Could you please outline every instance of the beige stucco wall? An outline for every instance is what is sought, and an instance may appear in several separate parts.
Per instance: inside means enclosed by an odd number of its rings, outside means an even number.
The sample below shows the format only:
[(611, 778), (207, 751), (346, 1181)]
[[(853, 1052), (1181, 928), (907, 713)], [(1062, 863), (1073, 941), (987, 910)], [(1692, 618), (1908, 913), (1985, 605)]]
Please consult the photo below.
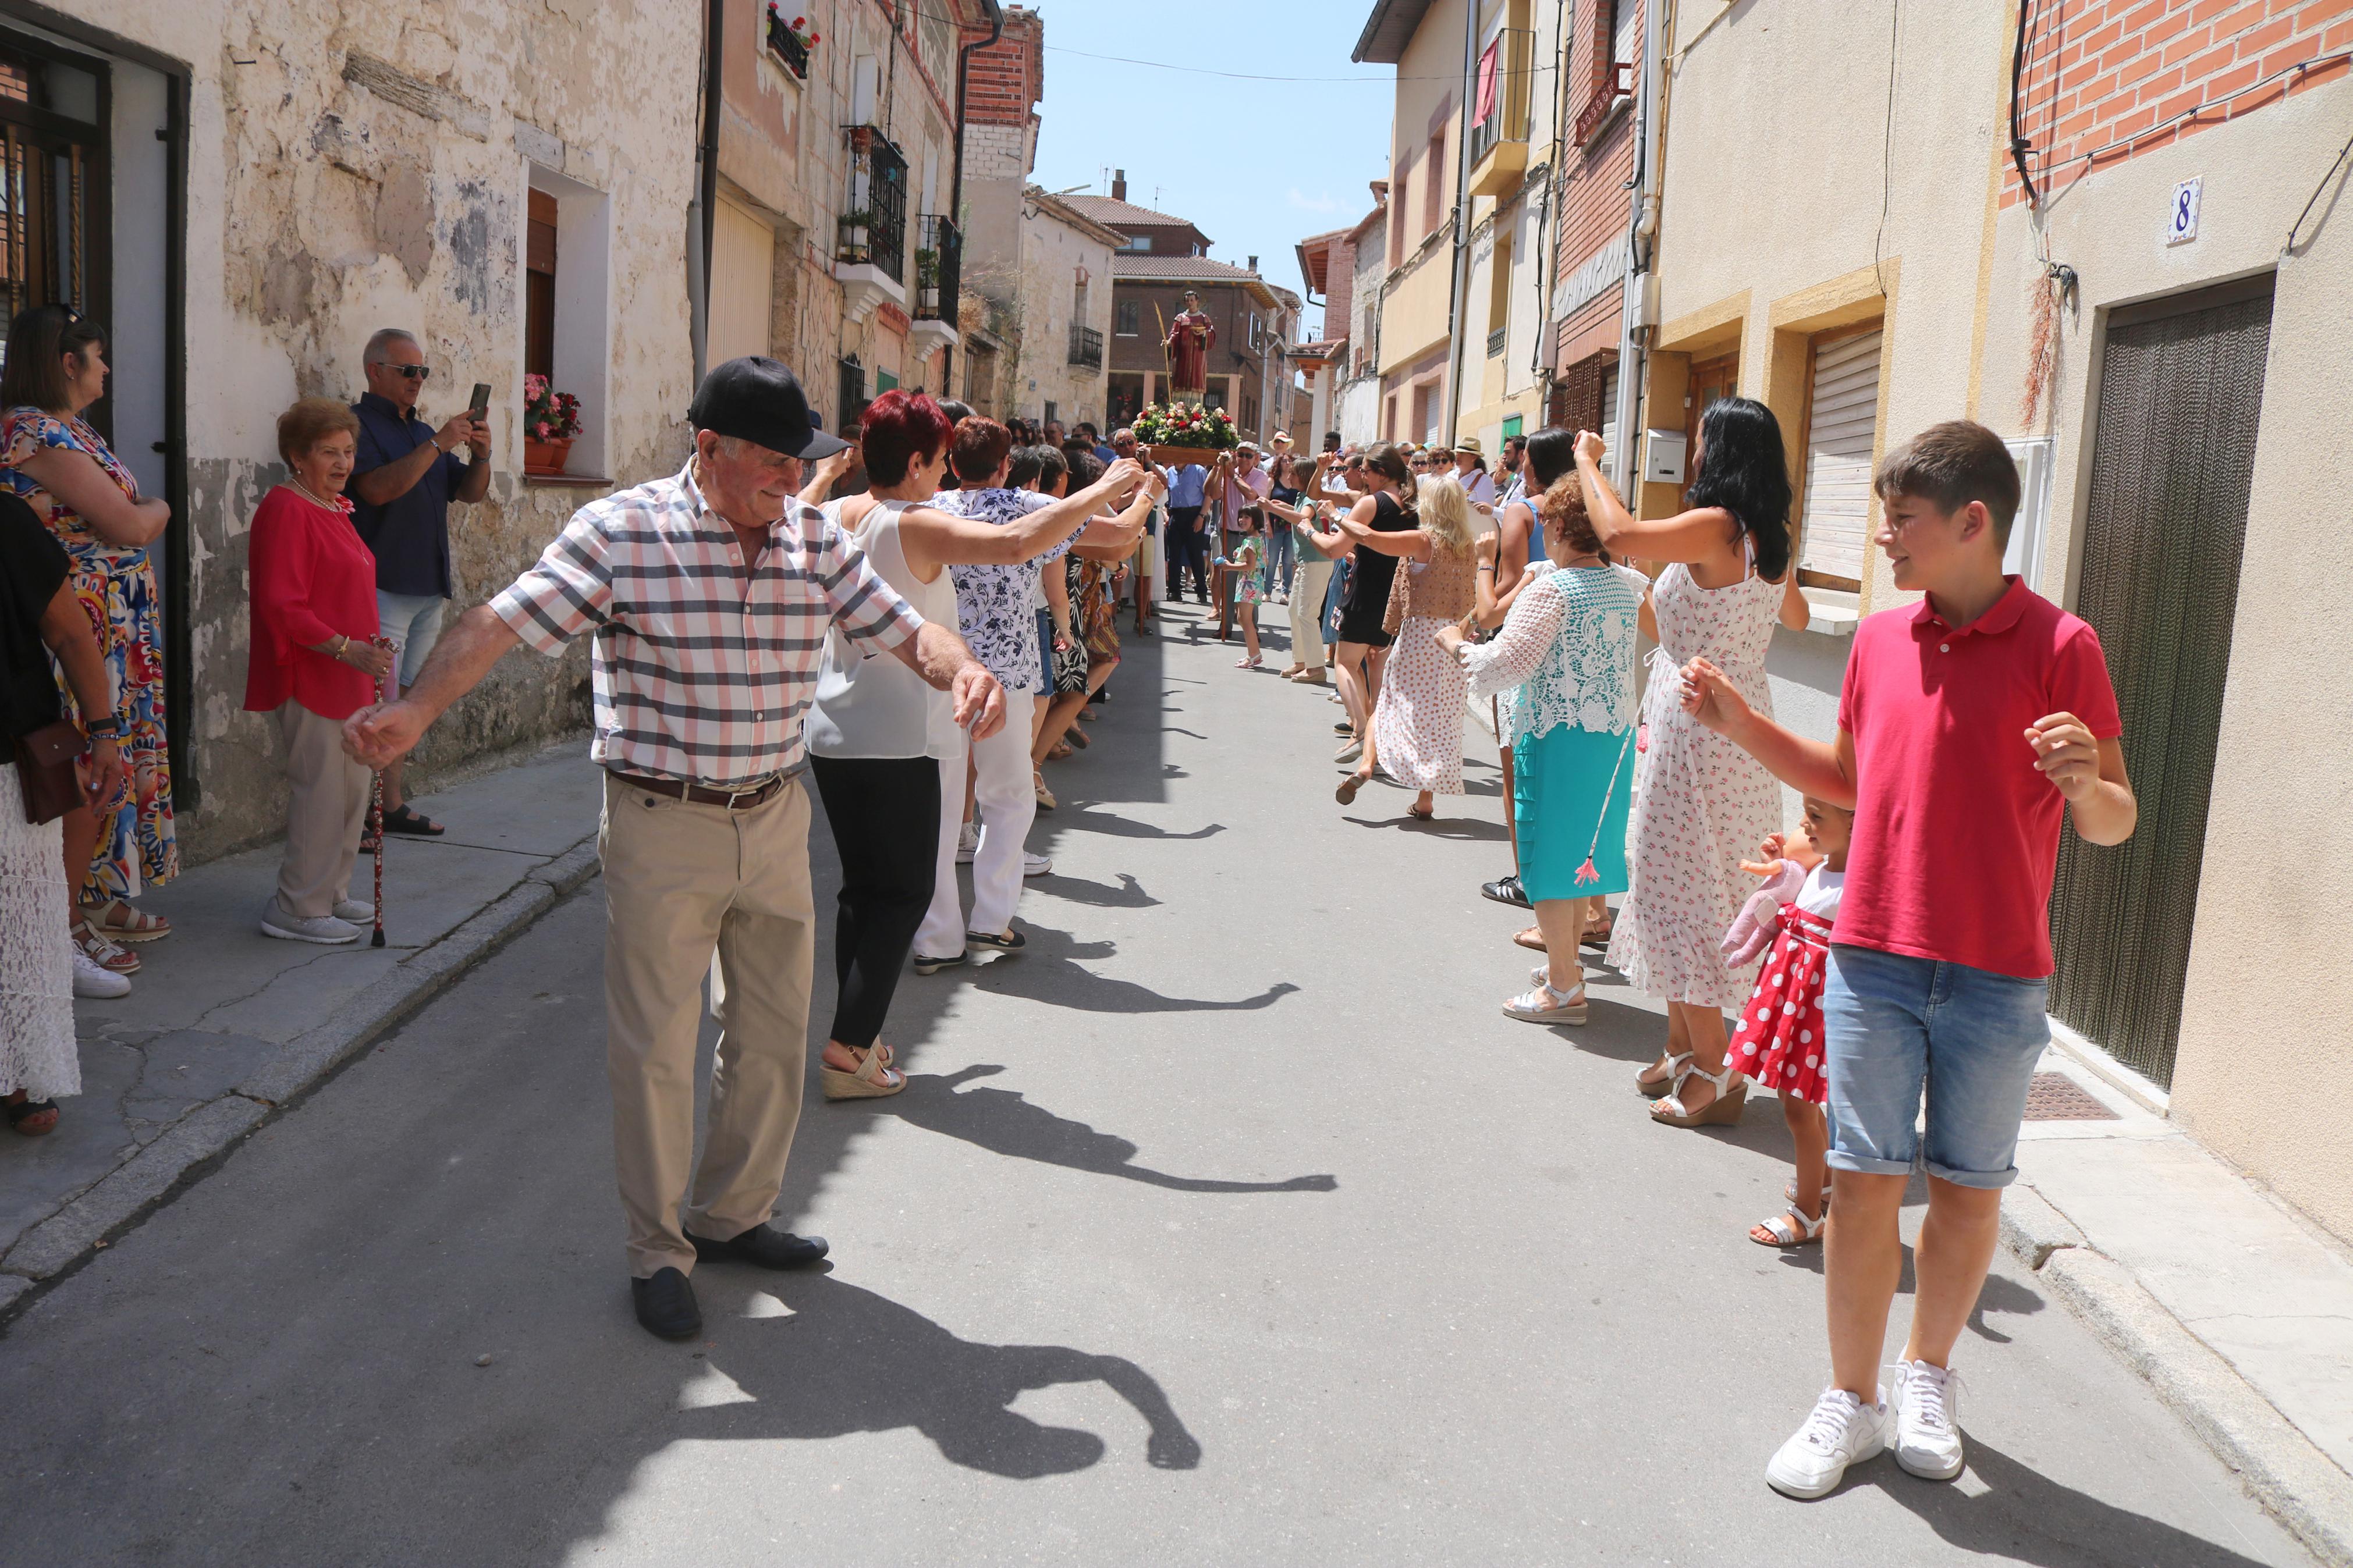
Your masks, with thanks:
[[(1839, 6), (1680, 6), (1675, 15), (1679, 64), (1670, 75), (1659, 263), (1662, 347), (1651, 384), (1644, 426), (1682, 429), (1687, 360), (1740, 350), (1739, 390), (1773, 406), (1789, 445), (1793, 482), (1802, 486), (1801, 429), (1810, 335), (1884, 311), (1881, 447), (1967, 409), (1985, 200), (2008, 61), (2006, 26), (1999, 6), (1947, 7), (1905, 11), (1888, 125), (1890, 39), (1885, 26), (1859, 27)], [(1895, 599), (1883, 558), (1870, 552), (1864, 607)], [(1672, 508), (1674, 487), (1649, 485), (1641, 500), (1646, 513)]]
[[(1385, 375), (1404, 369), (1447, 340), (1454, 268), (1448, 220), (1460, 175), (1461, 87), (1467, 0), (1434, 0), (1398, 63), (1392, 122), (1391, 180), (1393, 212), (1399, 169), (1406, 173), (1404, 260), (1379, 302), (1382, 322), (1380, 369)], [(1425, 225), (1430, 123), (1442, 104), (1450, 106), (1438, 234), (1433, 239)], [(1387, 262), (1389, 237), (1384, 232), (1365, 241)]]
[[(2040, 586), (2072, 602), (2081, 558), (2101, 319), (2108, 309), (2276, 268), (2276, 291), (2221, 728), (2170, 1109), (2174, 1120), (2341, 1237), (2353, 1240), (2353, 1131), (2322, 1091), (2340, 1069), (2353, 1012), (2353, 942), (2338, 915), (2353, 899), (2353, 778), (2341, 732), (2353, 699), (2353, 619), (2337, 609), (2353, 598), (2353, 563), (2331, 538), (2353, 479), (2342, 424), (2353, 386), (2346, 334), (2353, 310), (2353, 213), (2340, 178), (2305, 221), (2310, 247), (2283, 259), (2280, 247), (2353, 124), (2353, 84), (2337, 81), (2105, 171), (2062, 195), (2049, 208), (2048, 254), (2077, 269), (2082, 305), (2068, 322), (2050, 413), (2030, 432), (2018, 422), (2026, 356), (2026, 292), (2038, 267), (2025, 210), (2013, 206), (1999, 217), (1981, 416), (2005, 434), (2055, 435), (2053, 501)], [(2195, 175), (2204, 180), (2198, 238), (2168, 247), (2161, 230), (2173, 185)]]
[[(667, 468), (682, 454), (691, 376), (684, 284), (684, 212), (691, 196), (701, 7), (686, 0), (608, 8), (587, 0), (417, 0), (400, 7), (256, 0), (161, 6), (137, 0), (84, 0), (78, 20), (186, 63), (191, 75), (185, 298), (193, 700), (190, 761), (180, 787), (178, 830), (186, 857), (197, 860), (275, 835), (283, 824), (284, 794), (267, 718), (241, 712), (247, 647), (246, 536), (254, 508), (282, 469), (275, 452), (274, 418), (298, 395), (358, 395), (364, 341), (375, 327), (400, 324), (418, 333), (435, 374), (420, 407), (437, 418), (458, 408), (475, 380), (491, 384), (496, 471), (488, 502), (451, 510), (459, 610), (488, 595), (534, 557), (589, 491), (525, 484), (520, 478), (522, 235), (531, 161), (607, 203), (609, 238), (602, 388), (589, 398), (606, 469), (626, 483)], [(586, 721), (585, 648), (560, 661), (512, 658), (430, 733), (416, 762), (417, 783), (482, 753), (544, 739)], [(374, 57), (415, 85), (388, 94), (343, 79), (353, 52)]]

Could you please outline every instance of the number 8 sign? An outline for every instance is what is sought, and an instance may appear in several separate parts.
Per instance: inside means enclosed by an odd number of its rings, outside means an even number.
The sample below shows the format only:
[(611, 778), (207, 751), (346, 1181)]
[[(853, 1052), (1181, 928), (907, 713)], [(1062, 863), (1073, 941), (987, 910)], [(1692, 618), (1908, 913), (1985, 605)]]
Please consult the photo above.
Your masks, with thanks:
[(2166, 245), (2172, 246), (2194, 240), (2197, 236), (2202, 182), (2202, 176), (2181, 182), (2173, 188), (2166, 229)]

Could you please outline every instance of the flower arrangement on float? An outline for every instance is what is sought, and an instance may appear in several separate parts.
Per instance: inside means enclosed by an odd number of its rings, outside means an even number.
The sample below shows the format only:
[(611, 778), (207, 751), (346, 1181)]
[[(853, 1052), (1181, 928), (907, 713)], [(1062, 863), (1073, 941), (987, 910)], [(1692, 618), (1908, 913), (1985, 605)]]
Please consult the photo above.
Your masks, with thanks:
[(1224, 410), (1196, 403), (1173, 403), (1150, 406), (1130, 424), (1140, 443), (1166, 448), (1187, 448), (1209, 452), (1230, 450), (1240, 443), (1240, 434), (1232, 417)]

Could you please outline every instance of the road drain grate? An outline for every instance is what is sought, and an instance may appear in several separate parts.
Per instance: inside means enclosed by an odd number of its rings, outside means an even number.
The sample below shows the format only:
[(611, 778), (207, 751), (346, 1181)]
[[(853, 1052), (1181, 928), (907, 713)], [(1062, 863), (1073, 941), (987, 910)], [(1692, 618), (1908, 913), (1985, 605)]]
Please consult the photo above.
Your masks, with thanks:
[(2024, 1115), (2026, 1121), (2070, 1121), (2120, 1120), (2117, 1113), (2102, 1103), (2063, 1073), (2037, 1071), (2031, 1080)]

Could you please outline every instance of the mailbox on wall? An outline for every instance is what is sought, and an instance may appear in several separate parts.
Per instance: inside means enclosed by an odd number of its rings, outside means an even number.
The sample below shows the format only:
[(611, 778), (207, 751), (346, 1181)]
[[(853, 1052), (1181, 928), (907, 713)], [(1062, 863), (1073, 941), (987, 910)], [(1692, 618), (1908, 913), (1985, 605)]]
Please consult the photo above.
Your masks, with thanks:
[(1645, 431), (1641, 477), (1644, 482), (1682, 485), (1685, 482), (1686, 435), (1679, 430), (1650, 429)]

